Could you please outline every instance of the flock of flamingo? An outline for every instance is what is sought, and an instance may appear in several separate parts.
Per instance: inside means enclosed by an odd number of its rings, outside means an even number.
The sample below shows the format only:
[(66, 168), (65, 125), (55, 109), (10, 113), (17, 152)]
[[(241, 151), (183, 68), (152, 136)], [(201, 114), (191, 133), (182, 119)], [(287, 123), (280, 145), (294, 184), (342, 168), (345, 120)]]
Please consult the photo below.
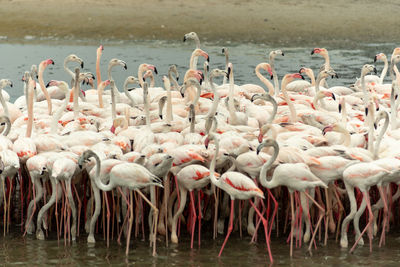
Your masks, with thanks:
[[(234, 83), (234, 70), (226, 48), (222, 50), (226, 58), (226, 69), (209, 69), (209, 55), (201, 49), (198, 35), (193, 32), (184, 35), (184, 41), (194, 40), (197, 46), (190, 57), (190, 65), (180, 85), (176, 65), (169, 66), (168, 75), (162, 77), (163, 87), (155, 87), (156, 66), (144, 63), (139, 66), (137, 77), (126, 77), (122, 95), (113, 80), (112, 71), (127, 69), (127, 63), (117, 58), (108, 62), (108, 79), (102, 80), (100, 67), (103, 45), (97, 49), (96, 74), (80, 72), (84, 60), (73, 54), (64, 60), (64, 66), (72, 81), (50, 81), (46, 86), (42, 76), (47, 66), (55, 62), (49, 58), (24, 73), (24, 95), (11, 104), (8, 93), (1, 89), (0, 100), (2, 107), (0, 145), (1, 173), (0, 200), (4, 236), (9, 232), (10, 224), (20, 225), (23, 235), (34, 234), (43, 241), (51, 231), (66, 244), (81, 234), (81, 222), (88, 234), (87, 242), (95, 243), (95, 233), (102, 232), (104, 240), (116, 239), (119, 244), (124, 237), (128, 255), (131, 237), (147, 237), (156, 256), (157, 234), (165, 236), (165, 244), (178, 242), (179, 236), (186, 229), (190, 234), (193, 249), (197, 221), (198, 243), (200, 247), (202, 226), (212, 232), (214, 240), (218, 234), (227, 234), (218, 256), (220, 256), (233, 229), (242, 235), (243, 227), (256, 243), (259, 231), (263, 231), (269, 258), (273, 262), (270, 241), (273, 231), (278, 236), (286, 233), (292, 257), (294, 242), (296, 247), (306, 242), (310, 253), (319, 240), (326, 245), (330, 234), (335, 234), (342, 247), (348, 247), (347, 231), (352, 220), (355, 239), (351, 251), (364, 243), (363, 235), (367, 232), (371, 252), (373, 236), (380, 234), (379, 246), (385, 245), (385, 234), (395, 219), (395, 202), (400, 195), (397, 185), (400, 181), (400, 129), (398, 124), (400, 74), (396, 65), (400, 60), (400, 47), (394, 50), (389, 63), (384, 53), (377, 54), (374, 61), (383, 61), (385, 65), (380, 76), (369, 74), (377, 69), (368, 63), (361, 68), (361, 75), (351, 87), (340, 86), (328, 87), (328, 78), (337, 77), (326, 48), (314, 48), (310, 54), (322, 56), (325, 61), (315, 77), (311, 69), (303, 67), (298, 72), (284, 75), (280, 83), (274, 67), (274, 60), (285, 54), (280, 50), (269, 52), (269, 63), (259, 63), (254, 71), (265, 87), (253, 84), (238, 85)], [(1, 79), (0, 89), (12, 85), (11, 80)], [(202, 71), (197, 69), (199, 56), (205, 58)], [(359, 225), (366, 208), (365, 225), (361, 231)], [(383, 83), (388, 70), (392, 83)], [(81, 88), (81, 83), (93, 87), (83, 92)], [(261, 70), (270, 75), (273, 83), (263, 76)], [(312, 82), (304, 81), (303, 74), (308, 76)], [(74, 71), (67, 67), (76, 63)], [(188, 192), (190, 204), (186, 205)]]

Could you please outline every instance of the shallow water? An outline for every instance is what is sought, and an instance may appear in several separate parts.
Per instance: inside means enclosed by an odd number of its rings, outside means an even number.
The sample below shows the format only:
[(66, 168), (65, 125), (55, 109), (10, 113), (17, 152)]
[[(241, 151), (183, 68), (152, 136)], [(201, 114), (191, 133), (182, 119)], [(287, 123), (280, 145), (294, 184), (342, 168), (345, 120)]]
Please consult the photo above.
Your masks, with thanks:
[[(63, 240), (58, 244), (54, 235), (44, 241), (37, 240), (33, 237), (22, 238), (22, 234), (16, 228), (6, 237), (0, 236), (0, 263), (20, 265), (60, 265), (65, 266), (110, 264), (115, 265), (162, 266), (213, 266), (217, 265), (226, 266), (263, 266), (269, 264), (268, 256), (265, 244), (260, 240), (257, 245), (249, 244), (250, 237), (239, 238), (238, 232), (233, 232), (221, 258), (217, 257), (224, 236), (220, 236), (213, 242), (211, 234), (203, 231), (201, 248), (190, 249), (190, 239), (184, 230), (179, 245), (171, 245), (167, 249), (161, 237), (158, 243), (158, 257), (152, 257), (148, 243), (139, 239), (133, 240), (129, 256), (125, 257), (125, 243), (119, 246), (114, 239), (108, 249), (100, 234), (96, 236), (97, 243), (93, 245), (87, 244), (85, 234), (70, 245), (64, 246)], [(95, 72), (95, 60), (97, 44), (61, 44), (39, 43), (31, 44), (20, 44), (0, 44), (0, 78), (10, 78), (14, 83), (14, 88), (6, 88), (13, 100), (22, 95), (22, 74), (33, 64), (37, 64), (43, 59), (52, 58), (56, 64), (45, 70), (45, 82), (58, 79), (69, 80), (68, 76), (63, 70), (63, 59), (73, 52), (85, 61), (85, 71)], [(289, 256), (289, 246), (284, 242), (287, 236), (278, 238), (273, 237), (271, 246), (276, 266), (398, 266), (400, 259), (400, 232), (389, 232), (387, 239), (387, 245), (380, 249), (375, 237), (373, 252), (371, 255), (367, 245), (356, 250), (354, 254), (349, 254), (347, 249), (341, 249), (334, 239), (330, 239), (327, 247), (318, 246), (312, 257), (307, 254), (305, 246), (294, 250), (293, 260)], [(261, 85), (254, 73), (254, 67), (259, 63), (268, 61), (267, 53), (273, 49), (282, 49), (286, 55), (276, 59), (276, 66), (279, 78), (290, 72), (296, 72), (302, 67), (310, 67), (317, 71), (323, 62), (322, 57), (309, 55), (313, 47), (268, 47), (267, 45), (237, 44), (204, 44), (203, 49), (210, 54), (210, 68), (224, 68), (225, 57), (221, 52), (222, 45), (229, 48), (230, 58), (234, 65), (236, 84), (254, 83)], [(156, 78), (156, 84), (161, 86), (161, 77), (165, 74), (170, 64), (176, 64), (182, 76), (187, 66), (194, 44), (159, 42), (121, 43), (106, 43), (102, 59), (102, 75), (105, 80), (107, 64), (111, 58), (118, 58), (127, 62), (128, 70), (115, 68), (113, 76), (120, 91), (124, 80), (128, 75), (137, 76), (137, 67), (144, 62), (156, 65), (160, 74)], [(348, 46), (336, 44), (324, 46), (329, 50), (332, 66), (341, 78), (327, 81), (331, 85), (351, 85), (358, 76), (363, 64), (372, 63), (375, 55), (381, 52), (390, 55), (396, 44), (360, 44)], [(355, 236), (349, 231), (349, 245)], [(382, 64), (377, 66), (379, 72), (382, 68)], [(76, 67), (71, 63), (71, 69)]]
[[(67, 45), (58, 43), (54, 44), (46, 43), (0, 44), (0, 78), (8, 78), (14, 82), (15, 88), (6, 88), (13, 100), (22, 95), (23, 91), (23, 84), (21, 79), (25, 70), (29, 70), (32, 64), (38, 64), (43, 60), (50, 58), (55, 61), (55, 65), (47, 68), (44, 74), (45, 84), (50, 80), (70, 80), (69, 76), (63, 70), (63, 59), (70, 54), (75, 54), (84, 60), (85, 66), (84, 71), (90, 71), (95, 73), (95, 65), (97, 44)], [(210, 56), (210, 68), (225, 68), (225, 58), (221, 51), (222, 46), (229, 48), (230, 60), (234, 64), (235, 84), (253, 83), (262, 85), (254, 73), (255, 66), (261, 62), (268, 62), (268, 53), (272, 50), (279, 49), (283, 50), (285, 56), (276, 58), (276, 69), (280, 79), (285, 73), (298, 72), (301, 67), (310, 67), (316, 72), (323, 63), (323, 58), (316, 55), (311, 56), (310, 53), (313, 47), (269, 47), (265, 45), (227, 43), (223, 44), (206, 44), (202, 47)], [(160, 41), (147, 42), (119, 43), (106, 43), (101, 61), (102, 77), (104, 81), (107, 77), (107, 67), (110, 59), (117, 58), (124, 60), (127, 64), (128, 70), (114, 68), (112, 75), (118, 88), (121, 92), (123, 83), (128, 75), (137, 76), (138, 65), (145, 62), (155, 65), (160, 73), (156, 77), (156, 86), (162, 86), (161, 75), (166, 75), (169, 65), (176, 64), (182, 77), (188, 66), (191, 53), (194, 47), (194, 43), (172, 43)], [(349, 86), (354, 83), (356, 77), (360, 76), (361, 67), (365, 64), (373, 64), (373, 58), (377, 53), (384, 52), (389, 56), (396, 44), (351, 44), (344, 46), (335, 44), (325, 46), (329, 52), (332, 66), (339, 75), (339, 79), (328, 80), (329, 85), (342, 85)], [(199, 59), (198, 69), (203, 69), (203, 60)], [(383, 63), (378, 63), (377, 68), (379, 72), (383, 67)], [(70, 69), (77, 67), (74, 63), (70, 63)]]

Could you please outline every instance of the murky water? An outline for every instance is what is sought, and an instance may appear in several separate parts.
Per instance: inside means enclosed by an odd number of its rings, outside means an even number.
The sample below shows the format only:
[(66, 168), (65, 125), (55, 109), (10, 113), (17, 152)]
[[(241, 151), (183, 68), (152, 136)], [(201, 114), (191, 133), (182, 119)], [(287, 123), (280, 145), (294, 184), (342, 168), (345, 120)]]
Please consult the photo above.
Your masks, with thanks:
[[(42, 60), (50, 58), (55, 61), (55, 65), (47, 68), (44, 74), (45, 83), (50, 80), (70, 80), (69, 76), (63, 71), (63, 62), (65, 57), (73, 53), (82, 58), (85, 63), (84, 71), (95, 72), (96, 50), (99, 45), (68, 45), (58, 44), (54, 45), (42, 44), (0, 44), (0, 78), (10, 78), (14, 83), (16, 87), (5, 89), (10, 93), (12, 101), (21, 95), (23, 86), (21, 78), (25, 70), (29, 70), (32, 64), (39, 64)], [(276, 58), (276, 67), (279, 78), (290, 72), (297, 72), (302, 67), (310, 67), (316, 71), (323, 64), (323, 59), (319, 56), (311, 56), (310, 53), (313, 47), (269, 47), (265, 45), (243, 44), (204, 44), (202, 48), (210, 54), (210, 68), (225, 68), (225, 58), (221, 51), (222, 46), (229, 47), (230, 60), (234, 63), (235, 83), (239, 84), (252, 83), (262, 85), (254, 73), (255, 66), (261, 62), (268, 62), (268, 52), (274, 49), (284, 50), (285, 56)], [(138, 65), (144, 62), (156, 65), (160, 74), (156, 76), (156, 85), (162, 86), (161, 77), (167, 73), (169, 65), (176, 64), (182, 76), (188, 67), (190, 56), (195, 44), (177, 43), (170, 43), (158, 41), (136, 43), (106, 44), (101, 61), (103, 80), (107, 77), (107, 66), (110, 59), (117, 58), (124, 60), (128, 66), (128, 70), (115, 68), (112, 73), (120, 92), (125, 78), (129, 75), (137, 76)], [(374, 56), (378, 53), (383, 52), (389, 56), (396, 44), (353, 44), (342, 47), (337, 45), (325, 46), (329, 51), (332, 66), (341, 78), (327, 81), (331, 85), (351, 85), (360, 74), (362, 64), (372, 64)], [(202, 62), (200, 58), (198, 68), (203, 69)], [(380, 62), (377, 66), (378, 71), (383, 68)], [(69, 68), (74, 69), (75, 65), (71, 63)]]
[[(114, 239), (108, 249), (100, 234), (96, 236), (97, 243), (93, 245), (86, 244), (86, 233), (70, 245), (64, 246), (63, 240), (58, 244), (54, 234), (44, 241), (37, 240), (33, 237), (24, 238), (16, 228), (6, 237), (0, 236), (0, 263), (7, 265), (61, 265), (65, 266), (88, 265), (111, 265), (166, 266), (219, 266), (263, 266), (269, 263), (265, 244), (261, 241), (256, 244), (250, 244), (250, 237), (239, 238), (237, 231), (233, 233), (221, 258), (216, 257), (223, 241), (223, 235), (213, 242), (210, 230), (203, 231), (201, 248), (190, 249), (190, 239), (187, 233), (183, 230), (179, 245), (170, 244), (168, 249), (161, 237), (158, 243), (158, 257), (152, 257), (148, 243), (139, 239), (133, 240), (130, 254), (126, 258), (124, 242), (120, 247)], [(21, 78), (24, 71), (30, 69), (31, 64), (38, 64), (41, 60), (52, 58), (56, 64), (45, 71), (45, 81), (56, 79), (69, 80), (69, 76), (63, 71), (63, 59), (73, 52), (85, 61), (85, 71), (95, 72), (96, 49), (98, 44), (67, 45), (59, 44), (24, 44), (0, 44), (0, 78), (11, 78), (14, 82), (14, 88), (6, 88), (13, 100), (22, 94), (22, 83)], [(342, 249), (332, 238), (326, 247), (319, 246), (311, 258), (307, 253), (306, 246), (295, 249), (293, 260), (289, 256), (289, 247), (285, 242), (286, 237), (273, 237), (271, 246), (276, 266), (398, 266), (400, 259), (400, 232), (389, 232), (386, 245), (380, 249), (375, 239), (373, 254), (370, 255), (368, 245), (357, 249), (354, 254), (349, 254), (347, 249)], [(267, 51), (274, 49), (282, 49), (286, 56), (275, 59), (279, 77), (286, 73), (296, 72), (303, 66), (318, 69), (324, 60), (320, 57), (310, 55), (312, 47), (269, 47), (265, 45), (243, 44), (228, 44), (204, 44), (202, 48), (210, 54), (210, 68), (224, 68), (225, 57), (221, 53), (222, 46), (228, 47), (231, 59), (235, 67), (235, 80), (237, 84), (253, 83), (261, 85), (254, 73), (254, 68), (259, 62), (268, 62)], [(170, 64), (176, 64), (182, 75), (188, 66), (193, 44), (159, 42), (154, 42), (105, 44), (102, 60), (102, 74), (104, 80), (108, 61), (112, 58), (119, 58), (127, 62), (128, 71), (116, 68), (113, 72), (118, 88), (122, 89), (122, 83), (128, 75), (136, 76), (139, 64), (146, 62), (156, 65), (160, 73), (156, 78), (156, 83), (161, 86), (161, 76), (165, 74)], [(358, 76), (363, 64), (372, 63), (375, 55), (380, 52), (390, 55), (396, 44), (359, 44), (346, 47), (336, 44), (324, 46), (329, 50), (332, 65), (338, 73), (340, 78), (328, 81), (330, 85), (351, 85)], [(354, 237), (350, 231), (350, 244)], [(382, 69), (382, 65), (377, 65), (378, 70)]]

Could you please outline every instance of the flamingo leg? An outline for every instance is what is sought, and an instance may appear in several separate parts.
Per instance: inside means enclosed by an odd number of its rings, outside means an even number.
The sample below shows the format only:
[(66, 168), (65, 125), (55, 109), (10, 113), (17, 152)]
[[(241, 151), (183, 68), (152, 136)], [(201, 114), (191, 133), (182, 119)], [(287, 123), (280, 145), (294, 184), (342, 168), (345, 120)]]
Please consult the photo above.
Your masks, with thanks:
[(291, 220), (292, 220), (291, 224), (290, 241), (290, 257), (293, 257), (293, 243), (294, 225), (295, 216), (294, 211), (294, 203), (293, 192), (289, 192), (290, 197), (291, 213)]
[(126, 256), (128, 256), (129, 252), (130, 241), (132, 229), (133, 223), (133, 193), (134, 192), (130, 191), (130, 203), (129, 208), (130, 212), (129, 219), (129, 225), (126, 244)]
[(310, 253), (311, 254), (312, 245), (315, 239), (316, 234), (323, 218), (325, 215), (325, 209), (320, 205), (305, 191), (304, 190), (304, 194), (317, 206), (320, 211), (320, 216), (316, 226), (314, 230), (314, 232), (309, 245), (308, 250)]
[(356, 241), (352, 248), (351, 247), (350, 253), (352, 253), (356, 247), (359, 241), (365, 232), (366, 231), (368, 230), (369, 231), (368, 236), (369, 234), (370, 248), (370, 252), (372, 252), (372, 231), (369, 230), (370, 225), (371, 226), (373, 219), (373, 215), (369, 197), (368, 192), (363, 192), (363, 194), (367, 202), (367, 206), (369, 214), (369, 219), (367, 224)]
[(234, 209), (234, 199), (231, 199), (231, 205), (230, 216), (230, 220), (228, 229), (226, 237), (219, 253), (218, 257), (220, 257), (224, 248), (231, 233), (233, 229), (233, 225)]
[(194, 194), (193, 191), (190, 191), (189, 194), (190, 198), (191, 212), (192, 219), (191, 217), (191, 225), (192, 223), (190, 230), (191, 228), (191, 249), (193, 249), (194, 233), (195, 230), (196, 216), (197, 218), (196, 211), (194, 198)]
[(378, 188), (381, 198), (383, 201), (384, 206), (383, 219), (383, 223), (381, 236), (379, 244), (379, 248), (380, 247), (383, 245), (381, 244), (385, 244), (385, 239), (386, 225), (388, 221), (388, 207), (386, 197), (386, 195), (382, 187), (383, 186), (378, 186)]
[(201, 221), (202, 217), (201, 204), (200, 189), (198, 192), (198, 214), (199, 212), (198, 217), (198, 244), (200, 248), (201, 242)]

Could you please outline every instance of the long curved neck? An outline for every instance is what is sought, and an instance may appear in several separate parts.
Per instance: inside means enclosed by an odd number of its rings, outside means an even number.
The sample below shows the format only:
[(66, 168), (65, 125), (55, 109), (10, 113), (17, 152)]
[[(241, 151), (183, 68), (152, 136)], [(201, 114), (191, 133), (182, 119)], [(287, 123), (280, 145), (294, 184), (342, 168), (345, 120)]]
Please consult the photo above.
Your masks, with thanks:
[(2, 122), (3, 120), (6, 124), (6, 128), (3, 132), (2, 134), (3, 136), (7, 136), (9, 133), (11, 129), (11, 122), (9, 118), (10, 117), (4, 116), (0, 117), (2, 118)]
[(170, 124), (173, 120), (172, 103), (172, 101), (171, 88), (169, 83), (166, 87), (167, 93), (167, 100), (166, 115), (167, 123)]
[(214, 76), (210, 75), (210, 85), (214, 95), (213, 102), (211, 107), (207, 115), (207, 117), (211, 117), (215, 116), (218, 106), (220, 98), (218, 91), (215, 87), (213, 83), (213, 77)]
[(33, 119), (33, 93), (35, 80), (29, 80), (28, 87), (27, 86), (28, 99), (27, 108), (28, 118), (26, 132), (26, 137), (30, 138), (32, 133)]
[(128, 90), (128, 86), (129, 82), (128, 80), (129, 79), (125, 80), (123, 87), (124, 92), (126, 96), (129, 100), (130, 102), (130, 106), (133, 107), (136, 105), (134, 98), (133, 98)]
[[(229, 58), (229, 54), (227, 50), (225, 48), (224, 52), (226, 61), (225, 70), (226, 71), (228, 71)], [(223, 79), (223, 84), (226, 84), (227, 83), (227, 79), (228, 79), (225, 75)]]
[(392, 85), (390, 100), (390, 106), (391, 112), (390, 116), (391, 122), (391, 130), (395, 130), (397, 127), (397, 114), (395, 96), (395, 83), (393, 80)]
[(48, 105), (48, 114), (51, 115), (52, 113), (52, 103), (49, 95), (44, 83), (43, 78), (43, 73), (45, 68), (42, 63), (41, 65), (40, 63), (38, 73), (38, 78), (40, 86), (45, 97)]
[(60, 119), (62, 115), (68, 104), (69, 100), (68, 98), (69, 92), (70, 91), (66, 90), (65, 97), (63, 104), (57, 110), (52, 119), (50, 132), (52, 133), (50, 134), (57, 134), (57, 130), (58, 122)]
[(291, 121), (292, 123), (297, 122), (297, 114), (294, 106), (293, 103), (288, 95), (287, 90), (286, 92), (287, 79), (284, 78), (282, 81), (282, 85), (281, 86), (282, 92), (284, 96), (285, 100), (287, 103), (290, 111), (291, 117)]
[(278, 106), (276, 100), (272, 97), (271, 97), (267, 100), (272, 104), (273, 108), (272, 112), (267, 122), (271, 124), (275, 118), (275, 117), (277, 113)]
[(388, 61), (386, 57), (384, 59), (384, 67), (381, 73), (380, 78), (380, 83), (383, 84), (383, 81), (387, 74), (388, 68)]
[(100, 190), (105, 191), (109, 191), (113, 189), (114, 187), (111, 179), (108, 185), (106, 185), (102, 182), (100, 178), (101, 162), (99, 157), (93, 152), (91, 152), (89, 157), (94, 157), (96, 161), (96, 174), (94, 178), (96, 185)]
[(146, 120), (146, 125), (149, 129), (150, 127), (150, 117), (149, 104), (147, 83), (144, 83), (143, 94), (144, 107)]
[(75, 82), (73, 90), (73, 104), (74, 114), (74, 118), (76, 121), (79, 115), (79, 106), (78, 99), (79, 93), (78, 93), (80, 89), (79, 86), (79, 75), (80, 71), (79, 68), (76, 68), (75, 71)]
[(311, 81), (311, 86), (316, 86), (316, 82), (315, 78), (314, 73), (311, 69), (305, 74), (307, 74)]
[(361, 76), (361, 87), (363, 92), (363, 96), (364, 106), (367, 107), (369, 100), (369, 95), (367, 91), (366, 86), (365, 77), (366, 73), (362, 71)]
[(265, 77), (260, 73), (261, 64), (260, 64), (256, 66), (255, 71), (256, 75), (260, 80), (268, 89), (268, 91), (269, 95), (273, 96), (275, 92), (275, 89), (273, 84)]
[(189, 115), (191, 119), (190, 124), (190, 133), (194, 133), (195, 131), (195, 112), (193, 107), (193, 110), (192, 110), (190, 115)]
[(260, 177), (259, 177), (261, 184), (265, 187), (270, 188), (274, 187), (273, 182), (274, 181), (267, 181), (266, 177), (268, 171), (271, 166), (275, 161), (278, 155), (279, 151), (279, 147), (277, 143), (275, 141), (274, 144), (272, 146), (274, 150), (274, 152), (272, 156), (269, 159), (262, 167), (260, 173)]
[(116, 117), (116, 106), (115, 91), (114, 86), (115, 88), (115, 81), (113, 80), (112, 79), (110, 84), (111, 92), (111, 100), (112, 108), (111, 106), (112, 110), (112, 119), (114, 120)]
[(328, 52), (327, 53), (323, 53), (322, 55), (325, 60), (325, 69), (330, 69), (330, 60)]
[(97, 88), (98, 97), (99, 107), (100, 108), (104, 108), (103, 94), (105, 86), (107, 86), (103, 83), (100, 83)]
[(198, 49), (194, 50), (191, 56), (190, 60), (189, 69), (196, 70), (197, 70), (197, 66), (198, 56), (196, 55), (197, 51), (197, 50)]
[(375, 111), (375, 107), (373, 103), (372, 102), (370, 106), (369, 104), (369, 111), (368, 116), (369, 118), (368, 122), (369, 126), (368, 137), (368, 150), (372, 153), (374, 153), (374, 125)]
[(140, 86), (143, 88), (144, 81), (143, 78), (143, 74), (146, 70), (144, 64), (140, 64), (142, 65), (139, 65), (138, 72), (138, 78)]
[(273, 76), (274, 83), (275, 95), (276, 96), (278, 95), (280, 90), (279, 87), (279, 83), (277, 73), (276, 73), (274, 61), (276, 59), (272, 56), (270, 56), (270, 63), (271, 69)]
[(174, 87), (176, 91), (177, 89), (178, 91), (179, 85), (176, 78), (172, 76), (172, 72), (173, 71), (169, 70), (168, 75), (169, 81), (170, 79), (170, 85), (171, 83)]
[(100, 66), (101, 53), (97, 53), (96, 62), (96, 69), (97, 83), (97, 87), (99, 87), (99, 86), (102, 81), (101, 75)]
[(375, 147), (373, 155), (374, 159), (378, 159), (379, 157), (379, 150), (382, 139), (389, 125), (389, 117), (387, 113), (388, 112), (384, 112), (385, 115), (384, 116), (385, 121), (383, 126), (376, 141)]
[(0, 90), (0, 102), (3, 107), (4, 114), (8, 117), (10, 117), (9, 112), (8, 106), (3, 96), (2, 91), (2, 87)]
[(228, 107), (230, 119), (229, 121), (231, 125), (236, 125), (237, 123), (237, 118), (234, 106), (234, 80), (233, 71), (232, 69), (229, 75), (229, 94)]
[(68, 68), (67, 63), (71, 61), (70, 60), (69, 61), (67, 57), (64, 61), (64, 69), (71, 77), (71, 86), (73, 86), (74, 85), (75, 75), (73, 71)]
[(214, 141), (215, 147), (215, 151), (214, 156), (211, 162), (210, 167), (210, 178), (213, 184), (216, 184), (214, 185), (218, 186), (220, 182), (215, 176), (215, 170), (216, 160), (218, 156), (219, 152), (219, 142), (217, 138), (215, 138)]

